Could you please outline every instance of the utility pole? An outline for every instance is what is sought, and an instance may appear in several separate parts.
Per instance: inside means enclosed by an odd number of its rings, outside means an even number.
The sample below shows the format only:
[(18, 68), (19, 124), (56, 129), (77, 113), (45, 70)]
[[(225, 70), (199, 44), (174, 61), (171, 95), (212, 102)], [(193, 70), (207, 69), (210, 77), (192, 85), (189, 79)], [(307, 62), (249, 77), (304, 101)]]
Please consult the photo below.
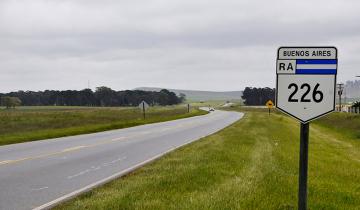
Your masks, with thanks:
[[(354, 77), (360, 78), (359, 74), (358, 76), (356, 76)], [(360, 96), (359, 95), (359, 97), (360, 97)]]
[(339, 110), (341, 113), (342, 109), (341, 98), (344, 88), (344, 84), (342, 83), (338, 83), (340, 84), (337, 84), (338, 93), (339, 97)]
[[(354, 77), (360, 78), (360, 75), (358, 75)], [(360, 95), (359, 96), (360, 98)], [(359, 107), (359, 109), (360, 109), (360, 108)]]

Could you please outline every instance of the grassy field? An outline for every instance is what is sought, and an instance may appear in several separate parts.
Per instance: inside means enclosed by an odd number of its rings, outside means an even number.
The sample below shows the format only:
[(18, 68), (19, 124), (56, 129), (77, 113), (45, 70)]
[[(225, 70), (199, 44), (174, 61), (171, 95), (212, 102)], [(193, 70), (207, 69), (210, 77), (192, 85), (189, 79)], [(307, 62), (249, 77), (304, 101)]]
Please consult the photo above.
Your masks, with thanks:
[(12, 110), (0, 109), (0, 145), (10, 144), (43, 139), (74, 135), (108, 130), (128, 127), (151, 123), (171, 120), (205, 114), (206, 112), (196, 109), (192, 109), (191, 113), (187, 113), (186, 106), (169, 106), (167, 107), (155, 107), (148, 110), (146, 120), (144, 120), (141, 111), (137, 108), (100, 108), (78, 107), (22, 107)]
[(333, 114), (325, 116), (319, 120), (315, 121), (315, 124), (318, 124), (329, 129), (334, 130), (344, 135), (348, 135), (349, 138), (352, 138), (359, 139), (360, 142), (360, 115), (358, 114), (335, 113), (334, 113)]
[[(299, 123), (281, 114), (272, 113), (269, 117), (266, 109), (245, 109), (246, 115), (242, 120), (215, 134), (170, 153), (163, 158), (132, 173), (59, 206), (55, 209), (167, 209), (262, 209), (266, 210), (277, 209), (289, 210), (297, 208), (298, 163), (299, 149)], [(333, 114), (311, 124), (310, 133), (309, 176), (309, 186), (308, 205), (310, 210), (321, 209), (342, 209), (360, 209), (360, 140), (358, 136), (360, 115)], [(336, 128), (340, 125), (347, 129)]]

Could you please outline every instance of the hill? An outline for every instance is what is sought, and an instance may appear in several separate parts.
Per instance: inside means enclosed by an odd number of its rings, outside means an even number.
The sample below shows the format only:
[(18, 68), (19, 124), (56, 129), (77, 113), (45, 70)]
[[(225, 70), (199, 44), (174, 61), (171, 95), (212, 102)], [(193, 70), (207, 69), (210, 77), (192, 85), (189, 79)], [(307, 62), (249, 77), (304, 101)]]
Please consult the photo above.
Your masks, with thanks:
[[(201, 101), (220, 100), (240, 100), (242, 95), (242, 91), (226, 91), (222, 92), (208, 91), (190, 90), (172, 89), (167, 89), (170, 91), (175, 92), (178, 96), (181, 92), (182, 93), (186, 95), (186, 99), (190, 101)], [(159, 91), (165, 88), (145, 87), (140, 87), (135, 89), (137, 90), (152, 91)]]

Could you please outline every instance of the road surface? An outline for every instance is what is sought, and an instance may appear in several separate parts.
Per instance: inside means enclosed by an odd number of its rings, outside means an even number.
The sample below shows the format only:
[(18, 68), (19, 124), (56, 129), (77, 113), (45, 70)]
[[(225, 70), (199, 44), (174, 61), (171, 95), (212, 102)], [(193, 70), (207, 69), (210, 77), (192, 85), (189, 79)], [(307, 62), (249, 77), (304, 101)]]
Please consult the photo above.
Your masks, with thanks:
[(235, 112), (216, 111), (206, 115), (172, 121), (140, 126), (124, 129), (46, 140), (10, 145), (0, 147), (0, 210), (6, 210), (39, 209), (48, 208), (59, 202), (67, 199), (87, 190), (121, 176), (181, 146), (218, 131), (240, 119), (244, 114)]

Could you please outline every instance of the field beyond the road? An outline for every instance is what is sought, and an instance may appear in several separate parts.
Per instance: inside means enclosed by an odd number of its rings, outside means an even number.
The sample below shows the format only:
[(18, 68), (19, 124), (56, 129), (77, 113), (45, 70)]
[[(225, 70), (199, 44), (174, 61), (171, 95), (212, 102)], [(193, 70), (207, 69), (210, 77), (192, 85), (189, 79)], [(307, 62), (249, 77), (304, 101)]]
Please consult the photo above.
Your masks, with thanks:
[[(298, 169), (299, 161), (299, 123), (291, 118), (278, 113), (273, 113), (269, 116), (266, 109), (246, 109), (244, 118), (224, 130), (179, 149), (152, 163), (128, 175), (89, 192), (57, 207), (56, 209), (161, 209), (252, 209), (256, 210), (261, 209), (267, 210), (278, 209), (288, 210), (297, 209)], [(311, 123), (310, 130), (309, 161), (308, 190), (308, 209), (334, 209), (358, 210), (360, 206), (360, 115), (351, 115), (335, 113)], [(240, 107), (232, 110), (241, 111)]]
[(0, 145), (10, 144), (52, 138), (81, 134), (97, 132), (108, 130), (117, 129), (158, 122), (172, 120), (199, 115), (207, 113), (205, 111), (194, 109), (189, 113), (187, 113), (187, 108), (183, 106), (151, 107), (147, 112), (145, 121), (140, 109), (136, 107), (134, 108), (105, 108), (71, 107), (57, 107), (22, 107), (12, 110), (0, 109)]

